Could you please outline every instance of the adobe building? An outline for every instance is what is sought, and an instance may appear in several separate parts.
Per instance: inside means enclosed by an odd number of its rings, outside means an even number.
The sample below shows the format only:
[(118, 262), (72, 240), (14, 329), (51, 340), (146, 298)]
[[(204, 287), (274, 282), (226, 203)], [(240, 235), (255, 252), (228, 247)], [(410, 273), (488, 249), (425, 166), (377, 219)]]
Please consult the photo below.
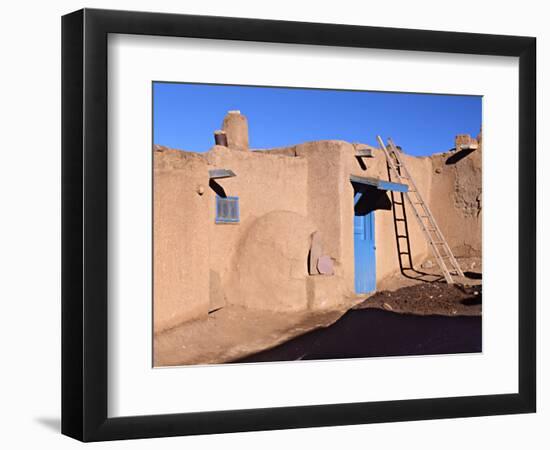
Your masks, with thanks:
[[(375, 291), (377, 283), (401, 270), (396, 235), (402, 232), (394, 218), (393, 203), (409, 186), (390, 181), (384, 152), (375, 147), (335, 140), (308, 142), (284, 148), (253, 150), (249, 148), (247, 118), (238, 111), (230, 111), (223, 121), (223, 129), (215, 133), (215, 145), (207, 153), (193, 153), (154, 145), (154, 333), (172, 328), (190, 320), (205, 318), (211, 312), (230, 305), (280, 312), (330, 309), (352, 304), (357, 297)], [(480, 256), (481, 249), (481, 139), (459, 134), (455, 150), (426, 157), (402, 156), (423, 197), (456, 256)], [(412, 213), (408, 217), (407, 225), (413, 263), (419, 264), (430, 256), (428, 245)]]

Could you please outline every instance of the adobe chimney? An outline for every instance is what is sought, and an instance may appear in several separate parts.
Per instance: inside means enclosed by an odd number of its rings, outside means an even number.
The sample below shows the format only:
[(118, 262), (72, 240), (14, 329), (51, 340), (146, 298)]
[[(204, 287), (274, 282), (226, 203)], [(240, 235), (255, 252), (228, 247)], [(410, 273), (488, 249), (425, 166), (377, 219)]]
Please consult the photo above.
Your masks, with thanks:
[(232, 149), (236, 150), (247, 151), (249, 150), (248, 134), (248, 125), (247, 118), (238, 111), (229, 111), (223, 121), (222, 129), (225, 131), (227, 138), (227, 146)]
[(221, 130), (217, 130), (214, 132), (215, 144), (218, 145), (226, 147), (228, 146), (227, 137), (225, 131)]

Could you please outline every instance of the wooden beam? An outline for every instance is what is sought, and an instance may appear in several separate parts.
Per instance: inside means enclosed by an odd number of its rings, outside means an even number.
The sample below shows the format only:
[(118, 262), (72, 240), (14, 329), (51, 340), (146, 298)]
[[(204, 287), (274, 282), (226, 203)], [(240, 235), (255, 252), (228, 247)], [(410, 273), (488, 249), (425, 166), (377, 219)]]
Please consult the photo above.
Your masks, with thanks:
[(235, 177), (236, 175), (232, 170), (226, 169), (212, 169), (214, 170), (209, 170), (209, 178), (212, 179), (217, 179)]

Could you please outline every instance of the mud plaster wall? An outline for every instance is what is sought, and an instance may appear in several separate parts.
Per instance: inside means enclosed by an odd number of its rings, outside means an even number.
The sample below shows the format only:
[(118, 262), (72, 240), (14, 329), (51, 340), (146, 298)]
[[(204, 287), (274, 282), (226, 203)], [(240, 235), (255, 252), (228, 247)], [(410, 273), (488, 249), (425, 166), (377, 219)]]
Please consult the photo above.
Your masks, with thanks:
[(476, 150), (465, 150), (454, 152), (449, 152), (432, 156), (433, 165), (430, 204), (433, 213), (444, 235), (456, 256), (481, 256), (482, 236), (482, 150), (481, 146)]
[[(268, 213), (275, 211), (284, 211), (295, 214), (305, 219), (307, 212), (307, 162), (302, 158), (237, 151), (215, 145), (206, 155), (210, 169), (229, 169), (236, 173), (235, 177), (215, 180), (227, 196), (238, 196), (240, 207), (240, 222), (236, 224), (215, 224), (215, 200), (216, 192), (212, 189), (208, 189), (209, 221), (204, 231), (208, 233), (210, 241), (210, 276), (211, 310), (229, 303), (276, 310), (288, 307), (288, 302), (278, 303), (276, 297), (270, 297), (269, 286), (269, 269), (274, 273), (283, 269), (281, 265), (287, 264), (279, 258), (275, 250), (284, 244), (288, 246), (293, 230), (282, 227), (276, 232), (265, 223), (256, 226), (265, 228), (265, 234), (271, 233), (268, 240), (260, 239), (261, 233), (257, 230), (252, 232), (257, 221)], [(255, 265), (267, 267), (265, 285), (255, 287), (251, 277), (247, 277), (255, 268), (249, 264), (255, 251)], [(303, 282), (305, 287), (307, 249), (303, 252)], [(297, 295), (291, 295), (288, 301), (299, 302)], [(300, 291), (300, 302), (305, 298), (305, 291)], [(267, 240), (275, 254), (266, 249)], [(265, 279), (258, 271), (256, 279)], [(251, 282), (248, 287), (244, 281), (245, 277)]]
[(207, 197), (198, 193), (201, 185), (205, 190), (208, 186), (208, 171), (206, 159), (197, 154), (165, 149), (157, 146), (154, 152), (154, 202), (153, 209), (154, 269), (154, 331), (158, 332), (175, 326), (185, 321), (206, 315), (209, 301), (209, 283), (208, 279), (209, 263), (208, 256), (210, 243), (208, 233), (199, 230), (207, 230), (210, 216)]
[[(415, 157), (401, 153), (419, 191), (431, 210), (442, 232), (456, 256), (481, 255), (481, 231), (482, 219), (481, 190), (481, 168), (482, 156), (481, 139), (479, 149), (437, 154), (427, 157)], [(339, 242), (328, 247), (336, 256), (341, 255), (337, 274), (343, 273), (346, 291), (353, 289), (354, 274), (353, 235), (353, 189), (348, 174), (373, 177), (388, 180), (385, 156), (381, 150), (374, 150), (372, 158), (362, 158), (362, 166), (357, 159), (352, 145), (342, 141), (319, 141), (286, 148), (271, 149), (272, 153), (292, 155), (299, 153), (309, 160), (309, 178), (312, 182), (309, 196), (314, 198), (316, 189), (315, 180), (324, 180), (320, 174), (329, 175), (322, 162), (331, 158), (331, 152), (343, 155), (342, 170), (331, 169), (330, 176), (339, 177), (339, 184), (327, 184), (319, 203), (310, 200), (309, 216), (321, 228), (325, 227), (330, 236), (339, 236)], [(376, 278), (378, 282), (399, 270), (399, 263), (392, 210), (379, 209), (375, 211), (376, 257)], [(406, 204), (407, 220), (413, 264), (416, 269), (423, 260), (432, 255), (423, 233), (411, 208)], [(327, 219), (323, 213), (325, 206), (323, 202), (333, 205), (328, 209), (338, 221), (331, 220), (330, 224), (323, 224)], [(398, 234), (404, 234), (404, 223), (398, 223)], [(395, 194), (394, 198), (399, 202), (401, 197)], [(333, 156), (332, 165), (337, 161)], [(319, 216), (315, 217), (316, 208)], [(388, 191), (388, 199), (392, 198)]]
[[(354, 258), (353, 225), (354, 218), (353, 187), (349, 179), (350, 175), (366, 176), (388, 180), (385, 157), (382, 151), (375, 150), (372, 158), (361, 158), (362, 165), (356, 157), (354, 145), (344, 141), (312, 141), (287, 148), (270, 149), (266, 152), (284, 155), (299, 155), (307, 159), (309, 169), (308, 174), (308, 217), (322, 234), (326, 253), (335, 259), (335, 274), (337, 281), (335, 291), (343, 295), (350, 295), (354, 293)], [(376, 259), (376, 277), (378, 282), (399, 270), (399, 266), (392, 210), (377, 209), (375, 213)], [(421, 158), (404, 155), (405, 162), (426, 202), (429, 202), (432, 177), (432, 161), (429, 157)], [(413, 263), (418, 264), (427, 257), (429, 250), (423, 234), (411, 210), (406, 206)], [(404, 225), (399, 224), (400, 234)], [(389, 191), (387, 198), (391, 199)]]
[(332, 283), (334, 284), (334, 299), (336, 303), (343, 293), (351, 295), (353, 288), (353, 282), (349, 275), (349, 248), (345, 226), (346, 216), (350, 214), (348, 197), (346, 190), (349, 184), (349, 176), (346, 172), (346, 162), (347, 156), (354, 148), (348, 143), (341, 141), (321, 141), (302, 144), (295, 147), (296, 155), (307, 159), (308, 167), (307, 192), (307, 215), (321, 235), (322, 245), (322, 253), (334, 259), (334, 274)]
[(302, 311), (308, 308), (308, 291), (307, 280), (309, 276), (306, 262), (311, 236), (315, 229), (311, 222), (304, 216), (294, 212), (281, 210), (275, 210), (260, 217), (251, 223), (242, 237), (236, 250), (236, 265), (231, 271), (225, 294), (229, 302), (252, 308), (274, 311)]
[[(354, 294), (353, 187), (349, 179), (350, 174), (388, 179), (384, 153), (375, 149), (373, 158), (363, 158), (360, 165), (353, 145), (342, 141), (317, 141), (279, 149), (244, 152), (216, 146), (204, 155), (174, 151), (155, 152), (155, 331), (201, 316), (228, 303), (278, 311), (333, 307), (345, 296)], [(481, 247), (481, 152), (477, 150), (467, 155), (457, 152), (421, 158), (402, 155), (419, 189), (452, 247), (459, 255), (479, 251)], [(375, 216), (377, 282), (400, 270), (392, 210), (377, 209)], [(307, 252), (312, 231), (321, 231), (324, 253), (334, 259), (335, 276), (309, 276), (307, 272)], [(216, 191), (240, 198), (240, 224), (215, 224), (215, 199)], [(412, 255), (415, 267), (429, 255), (428, 246), (412, 211), (406, 205)], [(231, 169), (237, 177), (216, 180), (216, 184), (209, 186), (208, 169)], [(203, 195), (197, 195), (197, 186), (205, 186)]]

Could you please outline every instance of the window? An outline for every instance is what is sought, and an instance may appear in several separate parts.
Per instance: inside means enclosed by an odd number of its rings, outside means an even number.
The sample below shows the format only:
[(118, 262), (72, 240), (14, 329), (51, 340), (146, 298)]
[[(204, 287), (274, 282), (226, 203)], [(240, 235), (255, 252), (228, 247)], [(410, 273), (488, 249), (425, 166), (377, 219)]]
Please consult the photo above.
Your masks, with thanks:
[(216, 196), (216, 223), (239, 223), (239, 197), (224, 197)]

